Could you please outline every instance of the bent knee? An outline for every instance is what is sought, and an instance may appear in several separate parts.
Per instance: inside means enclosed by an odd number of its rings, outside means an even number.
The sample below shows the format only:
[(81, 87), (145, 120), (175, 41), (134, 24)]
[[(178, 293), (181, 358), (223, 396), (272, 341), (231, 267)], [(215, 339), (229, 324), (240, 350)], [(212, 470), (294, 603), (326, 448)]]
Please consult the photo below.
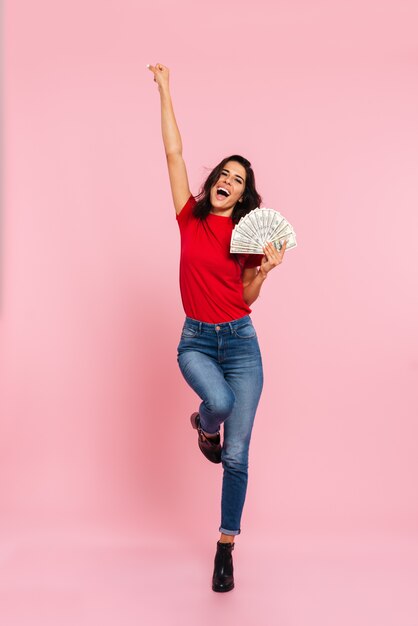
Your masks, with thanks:
[(229, 395), (224, 395), (212, 399), (206, 402), (205, 403), (207, 410), (217, 416), (225, 418), (230, 414), (234, 406), (235, 402), (235, 396)]

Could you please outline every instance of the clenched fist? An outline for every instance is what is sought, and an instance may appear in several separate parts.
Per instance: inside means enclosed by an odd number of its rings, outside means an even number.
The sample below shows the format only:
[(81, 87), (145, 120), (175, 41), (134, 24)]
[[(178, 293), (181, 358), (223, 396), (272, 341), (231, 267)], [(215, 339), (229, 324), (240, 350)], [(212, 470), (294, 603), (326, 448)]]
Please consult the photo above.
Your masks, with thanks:
[(150, 71), (152, 71), (154, 75), (154, 82), (157, 82), (158, 87), (160, 91), (165, 88), (168, 88), (169, 84), (169, 68), (159, 63), (158, 62), (155, 66), (151, 65), (147, 65)]

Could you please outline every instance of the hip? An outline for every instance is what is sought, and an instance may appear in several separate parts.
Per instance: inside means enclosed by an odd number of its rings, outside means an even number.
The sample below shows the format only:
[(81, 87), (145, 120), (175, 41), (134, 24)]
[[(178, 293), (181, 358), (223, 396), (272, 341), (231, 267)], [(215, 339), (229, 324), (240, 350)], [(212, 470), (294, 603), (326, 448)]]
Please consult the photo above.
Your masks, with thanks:
[(256, 329), (249, 314), (238, 319), (226, 322), (221, 322), (217, 324), (199, 321), (187, 316), (185, 318), (177, 348), (178, 356), (187, 351), (199, 351), (219, 361), (226, 361), (248, 363), (252, 366), (261, 365), (261, 353)]

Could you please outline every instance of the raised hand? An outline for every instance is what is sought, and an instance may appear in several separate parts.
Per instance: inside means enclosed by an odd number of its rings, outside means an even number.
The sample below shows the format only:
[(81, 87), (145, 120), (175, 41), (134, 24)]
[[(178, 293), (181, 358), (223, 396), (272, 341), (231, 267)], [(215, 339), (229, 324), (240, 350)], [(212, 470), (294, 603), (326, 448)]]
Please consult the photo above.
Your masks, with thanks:
[(154, 66), (149, 64), (147, 66), (152, 73), (153, 71), (154, 77), (154, 82), (157, 82), (160, 91), (164, 89), (169, 87), (169, 68), (159, 63)]

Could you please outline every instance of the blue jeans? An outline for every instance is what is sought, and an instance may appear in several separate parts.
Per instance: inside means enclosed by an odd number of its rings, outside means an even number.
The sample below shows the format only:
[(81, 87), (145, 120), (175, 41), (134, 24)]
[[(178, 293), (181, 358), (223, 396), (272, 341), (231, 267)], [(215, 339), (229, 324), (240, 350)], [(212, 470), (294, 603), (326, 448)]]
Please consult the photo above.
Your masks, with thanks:
[(177, 350), (177, 361), (183, 376), (189, 385), (202, 400), (198, 410), (202, 429), (209, 433), (216, 433), (223, 422), (223, 438), (222, 459), (223, 473), (220, 532), (230, 535), (240, 534), (241, 517), (247, 489), (249, 447), (253, 424), (263, 385), (263, 365), (257, 336), (250, 315), (238, 319), (217, 324), (202, 322), (186, 316)]

